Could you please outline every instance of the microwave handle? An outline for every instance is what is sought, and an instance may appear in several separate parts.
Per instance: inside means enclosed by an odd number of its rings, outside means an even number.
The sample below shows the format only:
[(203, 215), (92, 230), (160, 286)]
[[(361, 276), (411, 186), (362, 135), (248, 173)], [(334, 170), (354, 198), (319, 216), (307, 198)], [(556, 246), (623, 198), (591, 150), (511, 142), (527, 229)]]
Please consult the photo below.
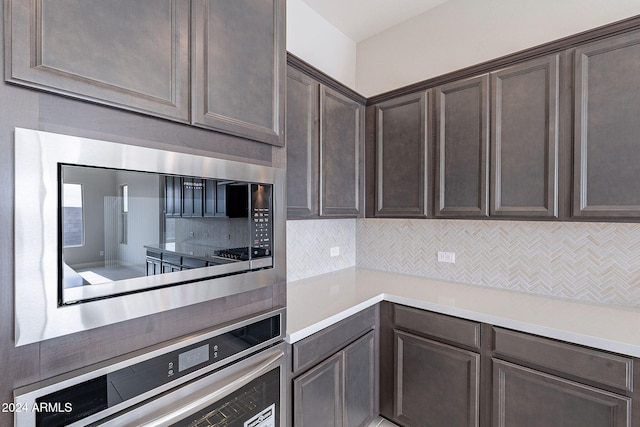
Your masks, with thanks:
[[(178, 389), (154, 401), (121, 415), (116, 415), (101, 426), (122, 426), (159, 427), (167, 426), (177, 422), (192, 414), (213, 404), (279, 365), (283, 366), (284, 351), (277, 347), (271, 351), (267, 350), (243, 361), (239, 362)], [(171, 410), (158, 417), (157, 414), (167, 408)]]

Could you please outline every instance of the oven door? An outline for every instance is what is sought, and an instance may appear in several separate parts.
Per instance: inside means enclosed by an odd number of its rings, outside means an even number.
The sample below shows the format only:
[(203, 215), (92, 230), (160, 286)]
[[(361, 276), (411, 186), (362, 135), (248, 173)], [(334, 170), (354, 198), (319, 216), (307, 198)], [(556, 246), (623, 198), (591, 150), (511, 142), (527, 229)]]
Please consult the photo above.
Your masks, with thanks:
[(281, 343), (222, 369), (209, 374), (142, 404), (126, 412), (113, 415), (106, 422), (103, 420), (93, 425), (114, 426), (195, 426), (254, 427), (277, 427), (285, 425), (285, 395), (285, 344)]

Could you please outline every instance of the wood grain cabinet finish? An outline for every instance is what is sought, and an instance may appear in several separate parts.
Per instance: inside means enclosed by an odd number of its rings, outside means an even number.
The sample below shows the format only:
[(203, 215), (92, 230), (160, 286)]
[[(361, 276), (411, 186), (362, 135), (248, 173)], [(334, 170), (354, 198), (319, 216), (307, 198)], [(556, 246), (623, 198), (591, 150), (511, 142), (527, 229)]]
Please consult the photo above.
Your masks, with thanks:
[(430, 210), (428, 191), (431, 184), (428, 161), (431, 157), (430, 152), (430, 91), (424, 91), (388, 101), (377, 105), (375, 117), (376, 123), (376, 206), (374, 216), (379, 217), (426, 217)]
[(344, 398), (343, 375), (343, 354), (339, 353), (323, 362), (304, 374), (293, 380), (293, 394), (294, 416), (293, 425), (297, 427), (343, 427), (343, 402)]
[(481, 346), (481, 324), (477, 322), (422, 310), (396, 304), (393, 313), (393, 323), (396, 328), (401, 329), (429, 338), (431, 338), (478, 351)]
[(375, 360), (377, 356), (375, 336), (373, 330), (350, 345), (343, 351), (344, 371), (344, 409), (343, 413), (345, 426), (356, 426), (363, 427), (367, 425), (377, 413), (376, 372), (377, 364)]
[(494, 356), (512, 361), (541, 370), (560, 375), (570, 379), (595, 385), (599, 387), (604, 387), (616, 389), (621, 393), (630, 393), (634, 391), (633, 376), (633, 358), (585, 347), (578, 346), (555, 340), (501, 328), (493, 327), (493, 352)]
[(5, 23), (10, 32), (5, 39), (5, 75), (7, 81), (48, 91), (182, 122), (189, 122), (189, 25), (190, 13), (189, 2), (181, 0), (147, 0), (106, 2), (101, 0), (7, 0), (5, 12)]
[(319, 183), (319, 83), (305, 74), (289, 66), (288, 69), (286, 115), (287, 173), (287, 219), (298, 218), (310, 218), (318, 215)]
[(195, 0), (193, 4), (193, 51), (192, 94), (193, 124), (279, 146), (284, 145), (284, 101), (286, 81), (285, 20), (285, 0)]
[(459, 81), (436, 87), (435, 92), (436, 105), (435, 212), (436, 217), (487, 217), (489, 213), (488, 207), (489, 155), (489, 75), (484, 75)]
[(356, 102), (328, 87), (322, 85), (320, 95), (320, 217), (356, 217), (361, 215), (361, 208), (363, 163), (361, 159), (364, 147), (364, 125), (365, 109), (363, 105)]
[(477, 427), (479, 423), (480, 359), (479, 354), (438, 342), (419, 337), (400, 331), (394, 331), (395, 351), (395, 388), (394, 419), (405, 426), (460, 427)]
[(593, 218), (640, 217), (640, 143), (640, 120), (638, 120), (640, 108), (640, 32), (634, 32), (585, 45), (575, 50), (574, 71), (575, 86), (574, 163), (573, 216)]
[(376, 399), (375, 388), (376, 381), (375, 362), (376, 357), (374, 332), (370, 331), (338, 353), (329, 358), (293, 380), (293, 394), (294, 416), (293, 425), (297, 427), (337, 427), (341, 426), (348, 427), (366, 426), (375, 416)]
[(570, 426), (593, 427), (631, 427), (631, 402), (630, 398), (588, 386), (507, 362), (494, 359), (493, 364), (493, 427), (563, 427)]
[(535, 217), (558, 218), (558, 146), (559, 60), (558, 55), (530, 61), (491, 73), (491, 158), (490, 215), (509, 217)]

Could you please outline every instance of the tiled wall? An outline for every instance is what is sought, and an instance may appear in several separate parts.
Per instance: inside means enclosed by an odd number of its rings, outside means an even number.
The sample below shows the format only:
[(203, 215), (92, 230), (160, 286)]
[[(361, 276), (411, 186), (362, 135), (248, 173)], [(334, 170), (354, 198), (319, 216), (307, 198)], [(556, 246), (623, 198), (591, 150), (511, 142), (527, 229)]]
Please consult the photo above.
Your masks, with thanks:
[[(640, 224), (575, 223), (559, 222), (428, 220), (395, 220), (365, 219), (357, 221), (357, 266), (361, 267), (415, 275), (579, 300), (640, 308)], [(456, 264), (438, 263), (437, 251), (455, 252)]]
[[(355, 266), (356, 260), (356, 219), (324, 219), (320, 220), (287, 221), (287, 280), (292, 281)], [(339, 256), (330, 257), (330, 249), (339, 247)]]
[[(428, 220), (343, 219), (335, 220), (287, 221), (287, 278), (292, 281), (355, 266), (473, 284), (578, 300), (640, 308), (640, 224), (449, 220)], [(456, 264), (438, 263), (437, 251), (455, 252)], [(332, 258), (329, 251), (333, 247), (340, 247), (340, 255)]]

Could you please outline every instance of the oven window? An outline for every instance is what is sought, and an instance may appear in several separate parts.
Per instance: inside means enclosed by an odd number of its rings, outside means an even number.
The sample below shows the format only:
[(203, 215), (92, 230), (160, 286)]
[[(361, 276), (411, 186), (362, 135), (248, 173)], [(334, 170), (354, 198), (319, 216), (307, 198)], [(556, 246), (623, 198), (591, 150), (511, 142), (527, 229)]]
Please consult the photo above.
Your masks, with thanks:
[(172, 425), (176, 427), (202, 427), (206, 426), (219, 427), (275, 427), (280, 425), (280, 377), (280, 368), (278, 367), (259, 377), (225, 398), (194, 414)]

